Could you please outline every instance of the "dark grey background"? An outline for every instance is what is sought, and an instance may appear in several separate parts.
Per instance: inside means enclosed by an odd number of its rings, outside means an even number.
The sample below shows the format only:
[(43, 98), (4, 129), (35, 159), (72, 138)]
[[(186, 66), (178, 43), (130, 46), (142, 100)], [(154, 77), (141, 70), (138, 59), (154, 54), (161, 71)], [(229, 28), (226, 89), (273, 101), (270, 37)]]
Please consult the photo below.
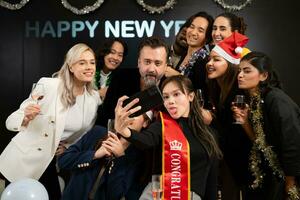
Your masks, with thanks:
[[(101, 45), (104, 38), (104, 32), (99, 25), (104, 23), (105, 20), (157, 20), (182, 20), (199, 11), (206, 11), (215, 17), (217, 15), (225, 11), (212, 0), (179, 0), (173, 10), (167, 11), (163, 14), (150, 15), (142, 10), (135, 0), (106, 0), (99, 9), (87, 15), (81, 16), (76, 15), (62, 6), (59, 1), (47, 0), (31, 0), (26, 6), (19, 10), (13, 11), (0, 7), (0, 65), (1, 69), (0, 78), (2, 89), (1, 93), (0, 138), (0, 153), (14, 134), (6, 130), (5, 125), (5, 120), (10, 113), (17, 109), (19, 105), (29, 94), (32, 83), (37, 81), (41, 76), (49, 76), (54, 72), (58, 70), (63, 62), (64, 55), (69, 48), (76, 43), (81, 42), (85, 42), (96, 50)], [(243, 17), (248, 25), (247, 31), (250, 41), (247, 46), (251, 49), (265, 52), (271, 56), (283, 82), (285, 90), (296, 102), (299, 106), (300, 102), (299, 86), (299, 75), (300, 70), (298, 66), (299, 43), (299, 31), (300, 7), (298, 1), (286, 0), (253, 0), (252, 4), (242, 10), (234, 13)], [(87, 20), (92, 21), (99, 20), (98, 31), (95, 38), (89, 38), (87, 31), (79, 34), (77, 38), (71, 38), (69, 34), (61, 38), (55, 38), (47, 37), (43, 38), (25, 37), (25, 21), (38, 21), (42, 23), (50, 19), (54, 25), (57, 21), (64, 20), (69, 21), (78, 20), (82, 21)], [(131, 68), (136, 66), (136, 49), (140, 38), (133, 38), (129, 39), (125, 39), (129, 45), (129, 55), (122, 67), (126, 67)], [(79, 7), (82, 2), (92, 5), (94, 0), (83, 1), (77, 0), (69, 0), (70, 3)], [(146, 3), (161, 4), (159, 0), (145, 0)], [(166, 40), (170, 45), (174, 39), (174, 34)], [(164, 37), (162, 33), (156, 30), (155, 35)], [(9, 2), (15, 3), (20, 1), (18, 0)]]

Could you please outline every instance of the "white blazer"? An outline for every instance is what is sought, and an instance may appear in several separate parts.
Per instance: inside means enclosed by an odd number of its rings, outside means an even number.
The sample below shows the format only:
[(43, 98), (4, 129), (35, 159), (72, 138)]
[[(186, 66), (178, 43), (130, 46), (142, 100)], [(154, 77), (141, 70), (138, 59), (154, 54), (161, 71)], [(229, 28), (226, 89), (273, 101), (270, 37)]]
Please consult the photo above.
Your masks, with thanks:
[[(44, 97), (40, 102), (42, 115), (37, 115), (35, 119), (29, 122), (28, 127), (23, 127), (21, 126), (24, 116), (24, 108), (32, 102), (32, 98), (28, 98), (21, 104), (20, 108), (9, 116), (6, 121), (6, 128), (12, 131), (19, 131), (19, 133), (14, 137), (4, 150), (0, 156), (0, 172), (11, 182), (24, 178), (30, 178), (39, 179), (53, 158), (61, 138), (65, 125), (65, 120), (68, 109), (64, 108), (60, 99), (60, 79), (56, 78), (41, 78), (38, 82), (43, 84), (46, 93)], [(91, 129), (95, 121), (97, 113), (97, 108), (102, 103), (96, 90), (92, 96), (86, 91), (84, 92), (85, 98), (83, 117), (84, 120), (82, 129), (74, 134), (77, 137), (70, 137), (70, 141), (66, 142), (72, 143), (90, 129)]]

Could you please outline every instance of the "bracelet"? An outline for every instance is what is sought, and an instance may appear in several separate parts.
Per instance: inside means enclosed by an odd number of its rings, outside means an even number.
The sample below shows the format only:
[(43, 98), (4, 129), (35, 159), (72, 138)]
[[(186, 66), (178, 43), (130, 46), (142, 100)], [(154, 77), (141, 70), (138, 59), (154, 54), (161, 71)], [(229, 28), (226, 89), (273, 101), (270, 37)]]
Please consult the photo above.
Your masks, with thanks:
[(289, 188), (287, 194), (288, 192), (288, 200), (300, 200), (300, 196), (298, 188), (294, 185), (293, 187)]

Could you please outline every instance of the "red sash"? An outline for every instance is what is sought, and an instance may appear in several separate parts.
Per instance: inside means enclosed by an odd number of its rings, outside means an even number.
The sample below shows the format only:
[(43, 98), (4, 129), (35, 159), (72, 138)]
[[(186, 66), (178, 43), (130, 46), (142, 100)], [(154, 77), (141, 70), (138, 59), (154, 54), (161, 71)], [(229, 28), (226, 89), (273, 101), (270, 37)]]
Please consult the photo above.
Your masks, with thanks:
[(162, 122), (162, 159), (163, 195), (162, 199), (167, 200), (190, 200), (190, 157), (189, 144), (177, 122), (168, 115), (164, 113), (160, 113)]

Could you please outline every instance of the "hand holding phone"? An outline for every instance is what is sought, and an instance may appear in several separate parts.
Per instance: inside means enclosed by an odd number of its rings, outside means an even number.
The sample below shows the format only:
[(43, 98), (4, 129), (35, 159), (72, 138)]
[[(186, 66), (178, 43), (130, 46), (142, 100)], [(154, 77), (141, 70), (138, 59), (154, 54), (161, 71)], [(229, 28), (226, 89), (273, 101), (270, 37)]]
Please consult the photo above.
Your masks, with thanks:
[(163, 104), (163, 98), (161, 93), (159, 89), (155, 84), (154, 86), (152, 86), (147, 89), (137, 93), (125, 100), (124, 100), (123, 104), (123, 108), (125, 106), (133, 100), (137, 98), (139, 99), (139, 102), (134, 105), (131, 109), (138, 106), (142, 106), (140, 107), (142, 108), (129, 116), (132, 117), (138, 116), (150, 110)]

